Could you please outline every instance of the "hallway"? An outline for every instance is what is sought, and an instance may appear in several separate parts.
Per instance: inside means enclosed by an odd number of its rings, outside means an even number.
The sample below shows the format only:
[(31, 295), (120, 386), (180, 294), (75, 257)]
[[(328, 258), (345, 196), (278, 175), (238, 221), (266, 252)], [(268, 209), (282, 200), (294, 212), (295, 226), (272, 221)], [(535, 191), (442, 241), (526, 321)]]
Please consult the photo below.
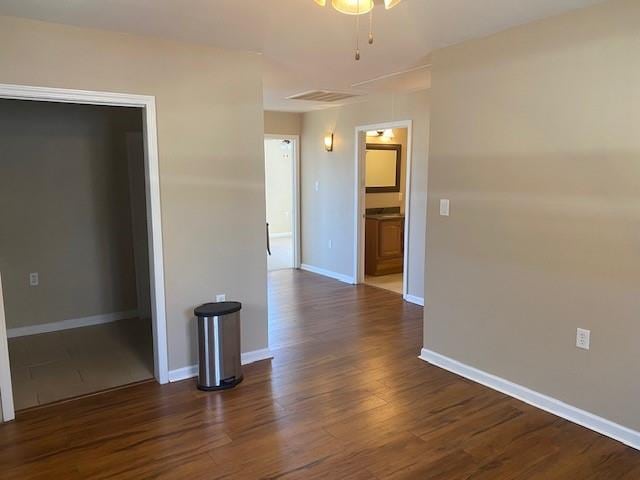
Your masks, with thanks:
[(0, 426), (0, 461), (4, 479), (57, 478), (141, 478), (256, 479), (260, 478), (409, 479), (506, 478), (566, 479), (571, 478), (639, 478), (640, 456), (637, 451), (499, 393), (422, 362), (417, 357), (422, 339), (422, 308), (405, 302), (397, 294), (365, 285), (351, 286), (307, 272), (284, 270), (269, 274), (270, 336), (274, 359), (245, 366), (245, 381), (233, 390), (208, 394), (195, 389), (194, 379), (161, 386), (153, 382), (20, 414), (15, 422)]

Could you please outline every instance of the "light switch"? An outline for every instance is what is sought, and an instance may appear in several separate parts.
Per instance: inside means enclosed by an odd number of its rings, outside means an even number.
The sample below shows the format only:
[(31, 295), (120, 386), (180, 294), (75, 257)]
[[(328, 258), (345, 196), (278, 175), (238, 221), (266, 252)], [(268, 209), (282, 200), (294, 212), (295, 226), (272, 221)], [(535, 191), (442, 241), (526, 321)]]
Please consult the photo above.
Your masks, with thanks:
[(315, 191), (318, 192), (319, 190), (319, 181), (315, 181)]
[(450, 201), (447, 199), (441, 199), (440, 202), (440, 215), (443, 216), (449, 216), (450, 208)]

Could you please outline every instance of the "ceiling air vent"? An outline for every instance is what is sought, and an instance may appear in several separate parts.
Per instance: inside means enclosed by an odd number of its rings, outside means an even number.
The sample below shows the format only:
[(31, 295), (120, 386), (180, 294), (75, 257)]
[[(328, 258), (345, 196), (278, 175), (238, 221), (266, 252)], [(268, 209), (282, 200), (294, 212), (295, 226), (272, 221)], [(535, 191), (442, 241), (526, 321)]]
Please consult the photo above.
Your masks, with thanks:
[(287, 99), (294, 100), (299, 100), (321, 102), (336, 102), (357, 96), (353, 94), (332, 91), (322, 90), (315, 90), (302, 93), (287, 97)]

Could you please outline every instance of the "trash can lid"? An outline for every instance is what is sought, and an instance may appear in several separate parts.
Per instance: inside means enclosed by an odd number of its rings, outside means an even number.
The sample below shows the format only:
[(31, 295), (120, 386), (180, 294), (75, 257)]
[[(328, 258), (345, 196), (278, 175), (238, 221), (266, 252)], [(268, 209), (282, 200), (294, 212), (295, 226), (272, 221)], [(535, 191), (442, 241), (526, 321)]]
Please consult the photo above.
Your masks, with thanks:
[(224, 315), (240, 311), (241, 307), (241, 302), (228, 301), (226, 302), (218, 302), (206, 303), (194, 309), (195, 316), (200, 317), (211, 317)]

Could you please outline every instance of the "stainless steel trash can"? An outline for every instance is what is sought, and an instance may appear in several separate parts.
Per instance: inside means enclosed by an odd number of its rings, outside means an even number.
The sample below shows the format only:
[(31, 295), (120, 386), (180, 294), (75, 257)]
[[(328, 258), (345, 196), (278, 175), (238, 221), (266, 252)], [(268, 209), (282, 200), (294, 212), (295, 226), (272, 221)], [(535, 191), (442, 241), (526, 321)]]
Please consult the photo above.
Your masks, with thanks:
[(241, 302), (218, 302), (203, 304), (194, 310), (198, 325), (199, 359), (199, 371), (197, 387), (201, 390), (210, 391), (231, 388), (241, 382), (243, 378), (241, 367), (240, 324), (240, 318)]

